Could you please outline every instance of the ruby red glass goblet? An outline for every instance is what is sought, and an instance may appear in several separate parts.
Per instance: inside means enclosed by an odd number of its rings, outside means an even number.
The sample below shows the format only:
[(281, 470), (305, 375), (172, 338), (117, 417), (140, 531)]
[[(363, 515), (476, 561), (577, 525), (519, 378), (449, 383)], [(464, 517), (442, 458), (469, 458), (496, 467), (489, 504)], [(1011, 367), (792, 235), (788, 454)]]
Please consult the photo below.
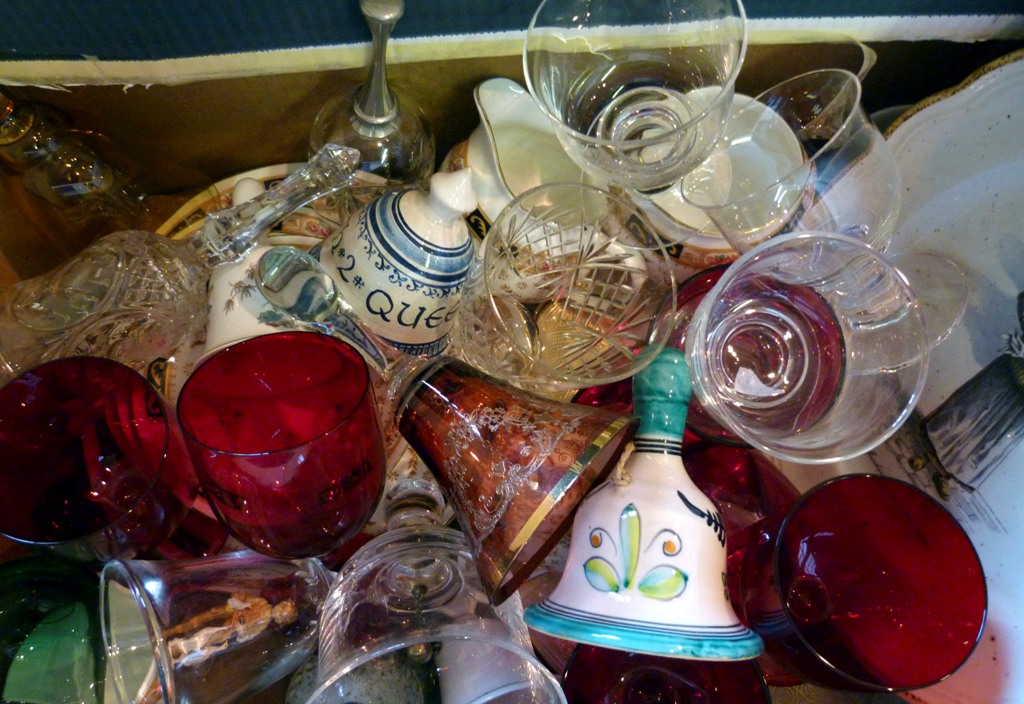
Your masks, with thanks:
[(705, 704), (769, 704), (771, 700), (766, 684), (754, 661), (699, 661), (657, 656), (580, 644), (575, 650), (567, 666), (562, 685), (568, 704), (633, 704), (637, 703), (678, 704), (700, 703)]
[[(754, 549), (761, 537), (765, 522), (782, 519), (797, 502), (801, 494), (795, 485), (761, 452), (752, 448), (726, 445), (709, 441), (700, 441), (688, 445), (684, 444), (682, 458), (689, 474), (695, 483), (712, 501), (720, 512), (727, 539), (727, 587), (731, 602), (741, 620), (748, 626), (746, 615), (742, 612), (743, 593), (740, 582), (744, 557), (748, 549)], [(770, 653), (764, 652), (757, 661), (765, 680), (772, 686), (789, 686), (801, 683), (801, 678), (775, 662)]]
[(139, 373), (116, 361), (94, 357), (70, 357), (47, 362), (18, 376), (0, 390), (0, 509), (0, 532), (13, 540), (49, 550), (64, 557), (84, 561), (104, 561), (146, 553), (161, 545), (185, 518), (198, 493), (198, 482), (173, 410)]
[(237, 539), (256, 551), (285, 559), (327, 555), (358, 534), (371, 516), (383, 491), (386, 464), (385, 451), (367, 366), (357, 350), (339, 339), (313, 332), (283, 332), (251, 338), (217, 352), (198, 367), (186, 382), (178, 399), (178, 412), (204, 490), (212, 509)]
[(807, 681), (829, 687), (865, 691), (904, 691), (932, 685), (950, 675), (969, 657), (982, 634), (988, 601), (984, 575), (974, 545), (952, 515), (936, 500), (906, 482), (878, 475), (856, 474), (829, 480), (806, 492), (782, 520), (762, 523), (760, 539), (745, 550), (742, 568), (740, 609), (749, 625), (761, 635), (772, 658)]

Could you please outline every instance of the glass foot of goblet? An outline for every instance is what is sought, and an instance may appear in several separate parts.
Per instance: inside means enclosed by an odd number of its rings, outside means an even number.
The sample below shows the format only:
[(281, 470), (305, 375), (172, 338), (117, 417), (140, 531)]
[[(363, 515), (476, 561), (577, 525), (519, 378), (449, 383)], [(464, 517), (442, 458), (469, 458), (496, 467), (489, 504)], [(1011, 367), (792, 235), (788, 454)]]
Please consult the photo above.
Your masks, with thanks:
[(914, 252), (887, 255), (887, 259), (894, 265), (915, 292), (926, 325), (930, 350), (934, 348), (946, 339), (961, 321), (966, 311), (969, 292), (969, 279), (963, 267), (948, 257), (939, 254)]

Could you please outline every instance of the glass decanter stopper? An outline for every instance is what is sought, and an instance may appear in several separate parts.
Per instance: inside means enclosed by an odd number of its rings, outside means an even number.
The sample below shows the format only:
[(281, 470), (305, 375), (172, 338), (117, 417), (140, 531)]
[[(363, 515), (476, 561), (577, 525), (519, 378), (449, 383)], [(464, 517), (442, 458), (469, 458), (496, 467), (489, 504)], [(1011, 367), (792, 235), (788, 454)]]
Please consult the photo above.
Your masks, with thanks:
[(404, 11), (404, 0), (360, 0), (360, 7), (371, 31), (373, 39), (368, 81), (352, 91), (338, 95), (324, 105), (315, 120), (311, 135), (310, 145), (313, 152), (329, 141), (355, 148), (363, 155), (359, 170), (398, 184), (418, 183), (427, 179), (434, 172), (435, 152), (434, 139), (422, 111), (410, 97), (397, 95), (388, 84), (386, 54), (388, 38)]
[(308, 202), (343, 189), (350, 181), (359, 157), (354, 150), (330, 144), (322, 148), (307, 165), (255, 199), (209, 214), (198, 232), (188, 239), (172, 240), (141, 229), (106, 234), (55, 271), (20, 282), (0, 292), (0, 383), (43, 361), (65, 356), (90, 355), (112, 358), (143, 372), (155, 360), (167, 356), (192, 336), (205, 317), (207, 279), (215, 266), (239, 260), (256, 244), (257, 238), (290, 212)]
[(292, 246), (280, 245), (269, 249), (259, 258), (256, 268), (256, 281), (260, 292), (271, 305), (297, 322), (320, 332), (344, 339), (357, 348), (376, 372), (386, 376), (394, 361), (403, 359), (404, 355), (390, 347), (359, 319), (351, 305), (341, 296), (332, 277), (316, 258), (306, 251)]
[(129, 177), (106, 161), (80, 140), (57, 113), (43, 104), (17, 101), (0, 91), (0, 169), (14, 177), (9, 182), (19, 184), (12, 189), (25, 195), (14, 200), (25, 207), (28, 217), (37, 221), (58, 250), (66, 256), (75, 254), (103, 234), (137, 225), (145, 212), (143, 192)]

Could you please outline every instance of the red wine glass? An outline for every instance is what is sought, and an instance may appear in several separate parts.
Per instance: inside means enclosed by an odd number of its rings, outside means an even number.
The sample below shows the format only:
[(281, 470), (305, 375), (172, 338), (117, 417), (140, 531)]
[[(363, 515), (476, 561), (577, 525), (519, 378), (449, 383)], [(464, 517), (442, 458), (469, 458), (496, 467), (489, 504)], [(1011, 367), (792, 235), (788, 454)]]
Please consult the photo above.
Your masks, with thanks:
[(766, 684), (754, 661), (698, 661), (650, 655), (587, 645), (578, 645), (567, 666), (562, 685), (568, 704), (630, 704), (655, 701), (659, 704), (732, 704), (736, 702), (747, 704), (769, 704), (771, 700)]
[[(687, 470), (694, 482), (712, 501), (720, 511), (727, 538), (727, 587), (731, 603), (740, 619), (749, 627), (749, 620), (743, 609), (742, 568), (747, 549), (756, 549), (766, 521), (782, 519), (802, 495), (795, 485), (762, 453), (752, 448), (725, 445), (716, 442), (704, 441), (684, 446), (682, 457)], [(801, 678), (773, 660), (769, 651), (758, 657), (758, 664), (768, 684), (774, 686), (790, 686), (801, 683)]]
[(760, 527), (759, 539), (744, 551), (741, 570), (741, 609), (750, 627), (762, 635), (771, 658), (807, 681), (828, 687), (865, 691), (904, 691), (929, 686), (952, 674), (970, 656), (983, 631), (987, 605), (985, 579), (974, 545), (954, 518), (939, 502), (906, 482), (878, 475), (854, 474), (829, 480), (806, 492), (782, 520), (766, 520)]
[(0, 485), (0, 532), (15, 541), (48, 549), (67, 558), (85, 561), (103, 561), (149, 552), (165, 541), (186, 516), (198, 493), (198, 482), (173, 410), (141, 375), (117, 361), (93, 357), (73, 357), (50, 361), (24, 373), (0, 389)]
[(383, 491), (386, 462), (378, 415), (367, 366), (357, 350), (339, 339), (315, 332), (282, 332), (252, 338), (218, 351), (198, 367), (187, 380), (178, 399), (178, 412), (199, 477), (211, 508), (240, 542), (260, 552), (285, 559), (327, 555), (358, 534), (371, 516)]

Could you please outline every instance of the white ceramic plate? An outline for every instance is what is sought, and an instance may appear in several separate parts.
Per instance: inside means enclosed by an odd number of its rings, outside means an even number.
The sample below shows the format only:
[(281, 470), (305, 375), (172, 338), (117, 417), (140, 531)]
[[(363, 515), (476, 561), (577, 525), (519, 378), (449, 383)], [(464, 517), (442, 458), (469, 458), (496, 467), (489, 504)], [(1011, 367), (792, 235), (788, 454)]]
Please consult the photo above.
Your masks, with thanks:
[[(890, 252), (934, 252), (945, 254), (965, 267), (970, 279), (970, 295), (964, 321), (935, 350), (919, 409), (925, 417), (999, 355), (1005, 344), (1003, 335), (1018, 329), (1017, 296), (1024, 288), (1024, 50), (989, 64), (956, 87), (928, 99), (902, 115), (887, 131), (901, 173), (905, 196)], [(948, 503), (974, 541), (985, 569), (989, 591), (989, 612), (983, 640), (968, 662), (942, 684), (905, 695), (907, 700), (927, 704), (1024, 704), (1024, 561), (1019, 550), (1024, 538), (1024, 485), (1019, 474), (1024, 467), (1024, 442), (976, 488), (973, 495), (954, 496)], [(907, 478), (925, 487), (930, 483), (906, 469)], [(980, 518), (977, 511), (991, 511), (987, 521)]]
[[(803, 150), (792, 130), (777, 113), (750, 96), (738, 94), (733, 97), (733, 114), (726, 127), (724, 143), (735, 143), (729, 150), (715, 153), (683, 178), (678, 186), (643, 197), (633, 198), (667, 240), (683, 244), (688, 257), (677, 256), (684, 264), (689, 263), (698, 271), (735, 260), (739, 254), (720, 232), (707, 213), (684, 198), (683, 193), (716, 203), (727, 201), (732, 184), (748, 179), (751, 173), (787, 174), (801, 164), (804, 159)], [(756, 141), (772, 144), (772, 150), (743, 149), (742, 145)], [(763, 154), (773, 154), (773, 159), (765, 161)], [(749, 138), (756, 130), (757, 140)]]
[(928, 415), (958, 387), (996, 357), (1004, 342), (1000, 335), (1016, 328), (1016, 296), (1024, 287), (1024, 52), (1016, 52), (982, 69), (958, 87), (930, 99), (903, 115), (889, 130), (888, 140), (900, 169), (905, 191), (900, 220), (889, 251), (922, 251), (943, 253), (965, 266), (972, 281), (968, 309), (963, 324), (934, 351), (927, 387), (918, 408)]

